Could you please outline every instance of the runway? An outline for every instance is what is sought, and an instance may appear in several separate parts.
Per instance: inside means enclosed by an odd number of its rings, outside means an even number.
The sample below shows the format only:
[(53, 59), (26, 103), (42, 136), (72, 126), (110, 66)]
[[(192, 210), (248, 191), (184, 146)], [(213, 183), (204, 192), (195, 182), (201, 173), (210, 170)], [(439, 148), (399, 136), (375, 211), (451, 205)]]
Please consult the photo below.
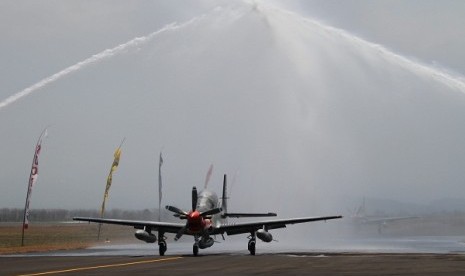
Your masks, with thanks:
[[(277, 242), (265, 243), (259, 241), (257, 244), (257, 255), (262, 254), (271, 254), (291, 252), (308, 253), (422, 253), (441, 254), (454, 253), (465, 254), (465, 238), (462, 236), (417, 236), (395, 237), (381, 237), (341, 237), (333, 239), (322, 239), (309, 241), (282, 240)], [(74, 250), (20, 254), (12, 255), (18, 257), (28, 257), (59, 256), (68, 257), (72, 256), (76, 257), (97, 256), (127, 256), (131, 257), (142, 256), (154, 256), (158, 255), (158, 246), (155, 244), (149, 244), (142, 242), (134, 241), (134, 243), (122, 244), (103, 243), (100, 245), (81, 250)], [(242, 255), (247, 255), (247, 240), (243, 237), (228, 237), (227, 241), (220, 241), (216, 243), (210, 248), (200, 251), (200, 255), (217, 254)], [(168, 239), (168, 250), (165, 254), (169, 256), (187, 255), (192, 254), (192, 242), (189, 236), (177, 242)]]
[(459, 237), (421, 237), (407, 238), (393, 238), (354, 240), (341, 240), (325, 241), (324, 248), (316, 243), (310, 248), (306, 245), (270, 243), (270, 244), (261, 243), (257, 245), (257, 256), (250, 256), (243, 242), (216, 244), (211, 248), (201, 251), (198, 257), (192, 257), (192, 246), (191, 242), (169, 243), (167, 255), (163, 257), (157, 256), (157, 245), (139, 243), (122, 245), (104, 245), (82, 250), (62, 251), (3, 256), (0, 257), (0, 275), (110, 275), (145, 275), (149, 274), (164, 275), (203, 275), (207, 274), (218, 275), (254, 275), (258, 274), (275, 275), (426, 275), (434, 274), (447, 275), (465, 275), (465, 247)]
[(0, 258), (1, 275), (9, 276), (18, 275), (28, 276), (43, 275), (146, 275), (150, 274), (157, 275), (253, 275), (261, 274), (266, 275), (405, 275), (465, 275), (465, 256), (457, 254), (359, 254), (352, 253), (342, 254), (310, 254), (298, 253), (296, 254), (266, 254), (254, 256), (244, 255), (215, 254), (196, 257), (188, 255), (161, 257), (146, 256), (136, 257), (120, 256), (98, 257), (16, 257)]

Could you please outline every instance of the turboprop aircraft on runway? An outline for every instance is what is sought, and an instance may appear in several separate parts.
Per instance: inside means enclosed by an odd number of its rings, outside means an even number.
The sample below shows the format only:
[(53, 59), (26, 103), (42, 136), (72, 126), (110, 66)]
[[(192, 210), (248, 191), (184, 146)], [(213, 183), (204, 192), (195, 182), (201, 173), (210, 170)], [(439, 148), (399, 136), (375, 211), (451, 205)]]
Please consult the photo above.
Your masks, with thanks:
[(378, 229), (378, 233), (382, 235), (383, 228), (387, 227), (388, 223), (391, 223), (397, 221), (416, 219), (421, 218), (417, 216), (406, 216), (390, 217), (370, 216), (366, 215), (365, 199), (364, 197), (362, 203), (358, 208), (351, 217), (352, 223), (358, 225), (376, 225)]
[(159, 253), (162, 257), (167, 249), (165, 233), (175, 233), (176, 235), (174, 239), (177, 240), (185, 234), (194, 236), (193, 255), (197, 256), (200, 249), (204, 249), (212, 246), (215, 242), (211, 235), (224, 235), (224, 233), (232, 235), (249, 233), (248, 249), (251, 255), (255, 255), (256, 243), (256, 237), (265, 242), (271, 242), (273, 239), (272, 234), (267, 231), (272, 229), (285, 228), (287, 224), (293, 224), (342, 218), (342, 216), (308, 217), (284, 219), (266, 220), (261, 220), (249, 222), (227, 223), (227, 217), (247, 217), (276, 216), (276, 213), (227, 213), (227, 192), (226, 175), (224, 175), (223, 192), (220, 205), (217, 195), (213, 192), (208, 190), (203, 190), (199, 195), (195, 186), (192, 190), (192, 210), (187, 212), (173, 206), (166, 206), (167, 209), (175, 213), (175, 215), (181, 219), (185, 219), (187, 223), (178, 223), (151, 221), (146, 221), (77, 217), (72, 220), (133, 226), (136, 229), (140, 229), (135, 232), (135, 237), (148, 243), (155, 243), (157, 240), (157, 236), (151, 232), (158, 231), (158, 237)]

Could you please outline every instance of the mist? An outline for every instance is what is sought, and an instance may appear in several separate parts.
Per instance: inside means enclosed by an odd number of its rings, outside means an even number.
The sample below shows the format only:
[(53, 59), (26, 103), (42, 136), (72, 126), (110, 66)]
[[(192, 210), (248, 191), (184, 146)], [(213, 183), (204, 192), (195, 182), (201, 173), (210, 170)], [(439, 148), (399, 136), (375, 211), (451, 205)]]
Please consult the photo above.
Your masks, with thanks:
[(281, 217), (343, 214), (350, 205), (364, 197), (394, 199), (398, 201), (422, 204), (448, 197), (463, 197), (465, 150), (462, 145), (465, 137), (465, 87), (462, 75), (422, 63), (340, 29), (276, 6), (262, 3), (235, 2), (214, 7), (210, 4), (191, 17), (183, 14), (181, 22), (170, 22), (104, 47), (36, 79), (37, 83), (16, 89), (0, 100), (0, 134), (2, 205), (9, 207), (23, 206), (35, 140), (45, 126), (51, 125), (41, 153), (39, 178), (32, 195), (32, 208), (96, 208), (100, 206), (107, 177), (116, 147), (125, 138), (119, 167), (114, 174), (107, 209), (148, 209), (158, 207), (158, 155), (163, 152), (163, 203), (189, 209), (191, 186), (202, 187), (210, 164), (215, 167), (208, 187), (220, 194), (223, 173), (230, 178), (230, 211), (277, 212)]

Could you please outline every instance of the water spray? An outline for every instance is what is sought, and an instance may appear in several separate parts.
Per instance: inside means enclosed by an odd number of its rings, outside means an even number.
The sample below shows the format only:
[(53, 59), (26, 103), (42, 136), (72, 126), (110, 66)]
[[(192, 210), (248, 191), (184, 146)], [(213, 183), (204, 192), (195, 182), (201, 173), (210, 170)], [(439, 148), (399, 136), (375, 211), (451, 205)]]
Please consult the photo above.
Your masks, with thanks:
[[(288, 11), (275, 7), (271, 8), (267, 6), (267, 10), (275, 11), (298, 19), (305, 23), (314, 25), (321, 29), (350, 41), (355, 44), (362, 45), (378, 52), (380, 56), (395, 63), (404, 68), (406, 68), (419, 75), (429, 76), (441, 83), (465, 93), (465, 81), (462, 77), (450, 74), (442, 70), (419, 63), (395, 53), (380, 45), (369, 42), (340, 29), (325, 25), (315, 20), (305, 18), (293, 12)], [(70, 74), (80, 70), (88, 66), (119, 54), (123, 53), (132, 48), (137, 48), (145, 44), (153, 39), (160, 34), (168, 31), (172, 31), (188, 25), (206, 16), (204, 15), (194, 18), (182, 24), (178, 24), (174, 23), (167, 25), (161, 29), (143, 37), (138, 37), (113, 48), (107, 49), (46, 78), (38, 82), (27, 88), (12, 95), (0, 102), (0, 110), (5, 107), (30, 94)], [(254, 9), (257, 10), (257, 3), (253, 1)], [(264, 8), (259, 11), (265, 12)]]
[(326, 25), (316, 20), (303, 17), (300, 15), (290, 11), (275, 7), (268, 7), (268, 10), (280, 13), (292, 18), (296, 18), (305, 24), (311, 24), (324, 31), (344, 39), (355, 45), (358, 45), (366, 47), (378, 53), (379, 56), (400, 66), (409, 70), (418, 75), (431, 77), (435, 80), (453, 89), (455, 89), (465, 93), (465, 78), (459, 75), (447, 72), (444, 70), (429, 66), (420, 62), (415, 61), (392, 51), (381, 45), (367, 41), (341, 29)]

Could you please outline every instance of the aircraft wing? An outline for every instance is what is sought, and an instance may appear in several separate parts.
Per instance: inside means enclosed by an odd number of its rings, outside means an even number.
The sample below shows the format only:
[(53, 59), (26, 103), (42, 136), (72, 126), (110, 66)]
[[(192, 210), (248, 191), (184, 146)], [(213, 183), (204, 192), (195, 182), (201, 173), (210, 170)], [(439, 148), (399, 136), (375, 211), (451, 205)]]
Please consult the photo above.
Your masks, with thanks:
[[(293, 224), (336, 219), (342, 218), (342, 216), (327, 216), (323, 217), (309, 217), (273, 220), (256, 221), (250, 222), (220, 224), (219, 226), (213, 228), (211, 234), (221, 234), (226, 233), (229, 235), (233, 235), (254, 232), (265, 227), (268, 230), (280, 228), (285, 228), (287, 224)], [(185, 225), (185, 223), (172, 223), (168, 222), (146, 221), (111, 219), (84, 217), (74, 217), (73, 220), (78, 221), (83, 221), (100, 223), (121, 225), (132, 226), (136, 229), (150, 228), (151, 230), (160, 231), (167, 233), (178, 233)]]
[(221, 234), (226, 233), (229, 235), (233, 235), (247, 233), (251, 233), (263, 228), (269, 229), (285, 228), (287, 224), (293, 224), (310, 222), (317, 221), (323, 221), (342, 218), (342, 216), (327, 216), (323, 217), (309, 217), (297, 218), (274, 220), (269, 220), (248, 222), (234, 223), (230, 223), (222, 224), (218, 226), (213, 229), (213, 234)]
[(121, 225), (132, 226), (136, 229), (143, 229), (146, 227), (156, 231), (161, 231), (167, 233), (178, 233), (179, 230), (185, 226), (185, 223), (172, 223), (168, 222), (146, 221), (129, 220), (113, 219), (96, 218), (88, 217), (74, 217), (73, 220), (78, 221), (83, 221), (100, 223), (111, 224)]
[(379, 224), (391, 222), (396, 221), (404, 220), (417, 219), (421, 217), (413, 216), (409, 216), (411, 217), (395, 217), (377, 218), (365, 218), (362, 222), (362, 223), (369, 224)]

